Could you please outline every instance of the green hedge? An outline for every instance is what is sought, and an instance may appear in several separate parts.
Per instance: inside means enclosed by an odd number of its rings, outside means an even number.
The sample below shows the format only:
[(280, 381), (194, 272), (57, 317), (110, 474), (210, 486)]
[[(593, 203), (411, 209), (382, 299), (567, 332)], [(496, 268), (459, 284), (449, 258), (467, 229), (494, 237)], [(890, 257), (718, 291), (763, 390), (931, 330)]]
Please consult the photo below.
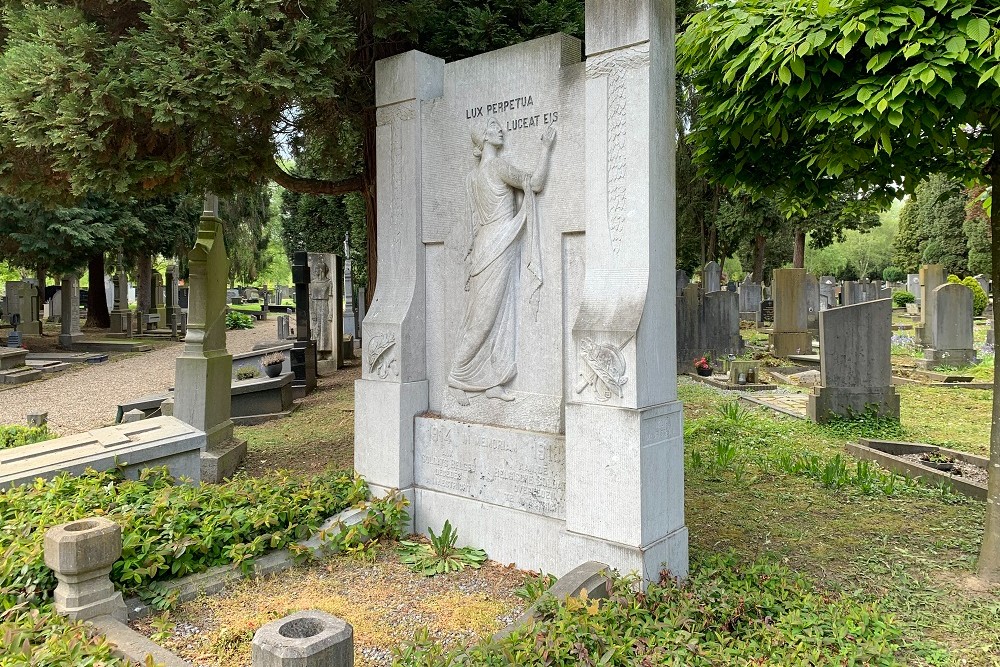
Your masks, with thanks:
[(905, 307), (906, 304), (915, 303), (916, 297), (908, 291), (895, 291), (892, 295), (893, 305), (896, 307)]
[(39, 604), (49, 600), (57, 582), (43, 560), (43, 535), (50, 526), (101, 514), (122, 525), (123, 554), (112, 570), (111, 577), (127, 596), (144, 590), (153, 582), (180, 577), (218, 565), (243, 562), (310, 536), (328, 517), (366, 498), (366, 484), (348, 472), (331, 472), (306, 481), (280, 472), (261, 478), (240, 477), (221, 485), (176, 485), (163, 468), (145, 471), (140, 481), (123, 481), (119, 471), (89, 474), (79, 477), (67, 475), (0, 492), (0, 611), (20, 603)]
[(46, 426), (37, 427), (13, 425), (0, 425), (0, 450), (43, 441), (56, 437), (55, 434), (50, 432)]

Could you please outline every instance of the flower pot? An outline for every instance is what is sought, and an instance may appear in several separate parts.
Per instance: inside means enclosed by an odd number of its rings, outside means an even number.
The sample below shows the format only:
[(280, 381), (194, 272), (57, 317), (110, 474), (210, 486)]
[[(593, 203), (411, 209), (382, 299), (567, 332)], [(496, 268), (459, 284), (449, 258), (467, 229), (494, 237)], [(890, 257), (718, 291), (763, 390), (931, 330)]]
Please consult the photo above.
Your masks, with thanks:
[(268, 378), (274, 378), (281, 374), (283, 363), (277, 363), (279, 364), (264, 365), (263, 369)]
[(699, 376), (708, 377), (712, 375), (712, 368), (706, 368), (696, 367), (696, 371)]

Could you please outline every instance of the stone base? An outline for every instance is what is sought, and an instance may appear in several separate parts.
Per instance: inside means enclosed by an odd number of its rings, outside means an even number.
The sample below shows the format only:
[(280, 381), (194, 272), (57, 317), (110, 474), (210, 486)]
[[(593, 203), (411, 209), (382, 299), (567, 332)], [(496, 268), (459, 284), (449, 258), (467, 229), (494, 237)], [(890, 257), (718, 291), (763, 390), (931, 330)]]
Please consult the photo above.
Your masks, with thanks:
[(760, 322), (760, 315), (759, 311), (745, 311), (739, 313), (740, 320), (742, 321), (758, 323)]
[(68, 350), (72, 350), (74, 345), (75, 344), (83, 340), (84, 337), (82, 333), (76, 333), (72, 334), (60, 334), (59, 339), (59, 346)]
[(247, 442), (234, 439), (229, 439), (201, 453), (201, 482), (206, 483), (220, 483), (232, 476), (245, 457), (247, 450)]
[(787, 357), (798, 354), (810, 354), (812, 351), (812, 345), (813, 335), (809, 332), (773, 332), (770, 336), (770, 342), (773, 348), (772, 354), (776, 357)]
[(316, 387), (317, 365), (317, 359), (316, 344), (314, 340), (304, 341), (296, 340), (291, 351), (291, 369), (295, 376), (293, 384), (293, 394), (295, 398), (301, 398), (313, 391)]
[(132, 315), (130, 311), (114, 311), (110, 312), (111, 324), (109, 336), (131, 337), (132, 333)]
[(109, 572), (102, 571), (97, 577), (91, 571), (81, 577), (63, 574), (59, 575), (59, 582), (54, 595), (54, 601), (56, 612), (73, 620), (87, 620), (95, 617), (108, 615), (122, 622), (127, 622), (127, 611), (121, 591), (116, 591), (109, 577)]
[(355, 470), (369, 482), (391, 488), (408, 488), (414, 485), (414, 454), (415, 416), (428, 411), (428, 381), (409, 383), (397, 383), (360, 379), (355, 382)]
[(21, 322), (18, 326), (18, 330), (22, 337), (27, 336), (42, 336), (42, 325), (41, 321), (36, 320), (29, 322)]
[(0, 371), (0, 384), (20, 384), (32, 381), (38, 379), (42, 376), (42, 371), (25, 366), (18, 368)]
[(835, 417), (862, 414), (870, 407), (876, 408), (879, 416), (900, 419), (900, 398), (892, 386), (880, 388), (815, 387), (809, 398), (807, 412), (809, 419), (818, 423), (823, 423)]
[(484, 549), (491, 559), (503, 563), (514, 563), (518, 568), (545, 571), (561, 577), (585, 560), (597, 560), (622, 573), (638, 572), (646, 582), (659, 580), (661, 571), (666, 570), (673, 576), (684, 578), (688, 572), (688, 530), (683, 527), (655, 543), (639, 547), (616, 543), (569, 531), (564, 521), (443, 493), (417, 488), (413, 490), (415, 502), (411, 510), (417, 532), (427, 534), (428, 526), (438, 532), (446, 520), (450, 520), (458, 533), (460, 546), (469, 545)]
[(929, 348), (924, 348), (924, 359), (917, 359), (917, 367), (926, 370), (931, 370), (940, 367), (955, 367), (959, 368), (977, 364), (976, 354), (974, 349), (962, 349), (940, 350)]
[(21, 348), (0, 348), (0, 370), (7, 370), (24, 366), (29, 352)]
[(292, 386), (293, 374), (287, 373), (274, 378), (260, 378), (234, 382), (232, 388), (231, 415), (232, 419), (265, 415), (276, 415), (289, 412), (293, 404), (292, 393)]
[(321, 359), (317, 361), (317, 375), (321, 377), (326, 377), (332, 375), (338, 371), (337, 359)]

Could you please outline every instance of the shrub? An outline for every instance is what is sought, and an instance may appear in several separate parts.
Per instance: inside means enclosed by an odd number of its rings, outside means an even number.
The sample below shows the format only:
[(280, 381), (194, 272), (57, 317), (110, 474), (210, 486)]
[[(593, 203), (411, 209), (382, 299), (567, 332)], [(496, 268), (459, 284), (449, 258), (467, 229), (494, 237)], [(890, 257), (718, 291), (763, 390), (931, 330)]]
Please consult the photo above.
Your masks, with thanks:
[(281, 364), (283, 364), (285, 358), (283, 353), (279, 352), (275, 352), (264, 355), (261, 360), (262, 365), (267, 366)]
[(7, 449), (27, 444), (35, 443), (54, 438), (55, 434), (51, 433), (46, 426), (37, 427), (14, 425), (0, 425), (0, 450)]
[(906, 272), (900, 268), (895, 266), (889, 266), (884, 269), (882, 273), (882, 280), (889, 282), (901, 282), (906, 280)]
[(988, 303), (988, 296), (979, 283), (975, 278), (970, 276), (960, 282), (971, 289), (973, 293), (973, 312), (974, 316), (980, 316), (985, 310)]
[(176, 485), (164, 469), (150, 469), (137, 481), (122, 480), (120, 471), (92, 472), (79, 477), (63, 474), (50, 481), (15, 487), (0, 493), (0, 543), (0, 609), (8, 609), (21, 602), (37, 605), (50, 599), (56, 583), (54, 575), (43, 562), (43, 535), (49, 527), (100, 513), (122, 525), (123, 553), (112, 569), (111, 578), (125, 594), (146, 593), (154, 582), (175, 578), (224, 564), (242, 564), (270, 550), (284, 548), (311, 535), (328, 517), (367, 497), (367, 486), (348, 472), (331, 472), (306, 481), (281, 472), (258, 478), (239, 477), (220, 485)]
[(236, 374), (236, 380), (248, 380), (257, 378), (261, 376), (261, 373), (259, 369), (253, 366), (244, 366), (237, 369)]
[(251, 329), (254, 325), (253, 317), (234, 311), (229, 311), (226, 316), (226, 327), (230, 330)]
[(894, 307), (905, 307), (906, 304), (915, 303), (915, 296), (908, 291), (902, 290), (893, 292), (892, 297)]
[(960, 284), (963, 282), (962, 281), (957, 275), (953, 274), (949, 274), (947, 277), (947, 282), (949, 283), (956, 284)]

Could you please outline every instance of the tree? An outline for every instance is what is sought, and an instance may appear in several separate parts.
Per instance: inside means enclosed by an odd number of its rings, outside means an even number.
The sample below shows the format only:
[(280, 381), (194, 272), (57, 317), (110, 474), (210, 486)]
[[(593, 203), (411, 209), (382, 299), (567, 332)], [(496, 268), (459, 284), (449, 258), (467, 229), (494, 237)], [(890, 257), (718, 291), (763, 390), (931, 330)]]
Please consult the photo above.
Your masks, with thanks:
[(893, 262), (908, 273), (917, 273), (922, 262), (922, 252), (928, 238), (927, 231), (920, 226), (918, 219), (918, 206), (914, 198), (910, 197), (906, 200), (900, 213), (899, 230), (893, 246)]
[(992, 273), (991, 238), (990, 221), (983, 206), (983, 202), (987, 193), (986, 188), (980, 185), (966, 191), (967, 203), (965, 220), (963, 224), (963, 230), (967, 239), (968, 247), (968, 271), (970, 275), (984, 274), (988, 275)]
[[(915, 0), (906, 4), (888, 0), (792, 0), (767, 4), (758, 0), (737, 0), (716, 4), (693, 17), (678, 42), (681, 69), (693, 72), (702, 97), (700, 121), (694, 133), (699, 146), (696, 156), (707, 173), (730, 187), (746, 186), (806, 207), (828, 200), (844, 176), (888, 200), (933, 173), (945, 173), (966, 183), (997, 184), (1000, 176), (1000, 6), (993, 0)], [(988, 581), (1000, 581), (1000, 358), (997, 354), (985, 536), (979, 561), (979, 575)], [(995, 207), (991, 208), (993, 284), (1000, 286), (1000, 221)]]
[(923, 263), (944, 265), (946, 273), (965, 274), (968, 262), (968, 244), (963, 229), (967, 201), (957, 180), (942, 174), (933, 174), (918, 185), (915, 191), (914, 200), (917, 206), (916, 215), (916, 224), (925, 231), (927, 239), (922, 248), (921, 252)]

